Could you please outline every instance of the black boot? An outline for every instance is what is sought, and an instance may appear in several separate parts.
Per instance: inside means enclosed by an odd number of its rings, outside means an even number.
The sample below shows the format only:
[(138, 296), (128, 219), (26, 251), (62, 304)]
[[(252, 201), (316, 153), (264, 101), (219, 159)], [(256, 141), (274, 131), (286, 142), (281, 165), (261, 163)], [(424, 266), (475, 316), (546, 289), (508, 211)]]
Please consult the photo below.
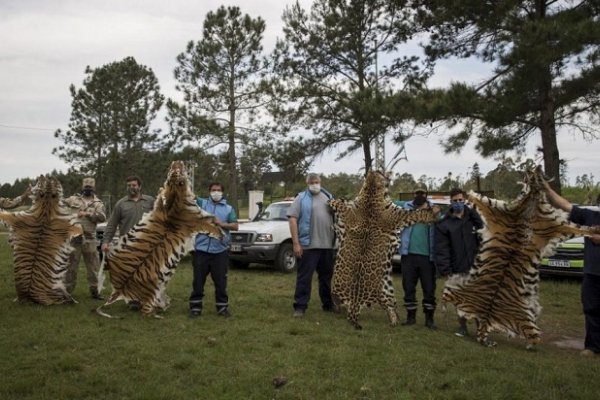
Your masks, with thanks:
[(437, 327), (434, 322), (434, 310), (426, 310), (424, 311), (425, 315), (425, 326), (429, 328), (430, 329), (435, 330), (438, 328)]
[(402, 325), (406, 326), (409, 325), (414, 325), (416, 322), (416, 310), (407, 310), (407, 317), (406, 321), (401, 324)]
[(97, 288), (93, 287), (90, 287), (90, 292), (92, 299), (99, 300), (104, 300), (104, 297), (98, 292)]

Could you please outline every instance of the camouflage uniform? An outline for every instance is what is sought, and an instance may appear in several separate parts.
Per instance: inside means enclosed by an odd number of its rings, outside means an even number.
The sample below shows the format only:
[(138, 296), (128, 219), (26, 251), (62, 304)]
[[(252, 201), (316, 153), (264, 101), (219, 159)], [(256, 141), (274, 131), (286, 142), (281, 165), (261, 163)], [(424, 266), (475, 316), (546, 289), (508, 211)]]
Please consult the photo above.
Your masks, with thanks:
[(23, 202), (24, 198), (24, 196), (19, 196), (13, 199), (5, 198), (0, 198), (0, 209), (10, 209), (14, 208), (18, 206)]
[[(27, 197), (30, 193), (30, 188), (28, 188), (22, 195), (18, 196), (13, 199), (7, 198), (0, 198), (0, 209), (10, 209), (15, 208), (22, 204)], [(8, 240), (8, 244), (12, 247), (14, 247), (14, 231), (12, 225), (9, 229)]]
[[(71, 244), (74, 248), (70, 256), (69, 264), (65, 279), (66, 290), (70, 293), (73, 291), (76, 285), (78, 268), (81, 256), (83, 256), (87, 271), (87, 279), (91, 295), (95, 298), (99, 298), (98, 287), (98, 273), (100, 265), (96, 239), (96, 224), (106, 220), (105, 208), (103, 203), (99, 198), (94, 195), (89, 199), (80, 194), (70, 197), (64, 200), (66, 205), (75, 210), (73, 220), (73, 224), (80, 224), (83, 229), (83, 235), (72, 239)], [(88, 214), (82, 217), (77, 217), (80, 210)], [(85, 178), (83, 184), (90, 183), (89, 178)]]

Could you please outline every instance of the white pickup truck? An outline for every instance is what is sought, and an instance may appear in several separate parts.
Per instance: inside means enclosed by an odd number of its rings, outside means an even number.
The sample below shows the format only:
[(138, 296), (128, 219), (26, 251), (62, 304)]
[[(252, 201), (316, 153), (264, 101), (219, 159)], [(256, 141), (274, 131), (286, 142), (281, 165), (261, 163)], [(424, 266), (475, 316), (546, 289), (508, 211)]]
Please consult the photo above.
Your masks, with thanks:
[(270, 204), (260, 215), (256, 221), (239, 224), (239, 231), (231, 231), (231, 239), (229, 256), (231, 266), (237, 268), (246, 268), (250, 263), (273, 264), (279, 270), (286, 273), (293, 272), (296, 268), (296, 259), (293, 253), (293, 247), (288, 223), (287, 212), (293, 201), (281, 201)]

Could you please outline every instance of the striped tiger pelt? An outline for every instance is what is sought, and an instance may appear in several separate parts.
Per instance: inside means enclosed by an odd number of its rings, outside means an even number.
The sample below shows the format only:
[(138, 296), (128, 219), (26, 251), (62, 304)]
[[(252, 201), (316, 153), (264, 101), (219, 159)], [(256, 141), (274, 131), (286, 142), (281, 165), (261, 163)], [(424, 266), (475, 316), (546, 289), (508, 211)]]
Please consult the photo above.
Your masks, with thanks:
[(65, 288), (64, 279), (71, 250), (70, 238), (82, 234), (81, 226), (71, 224), (71, 214), (60, 206), (63, 193), (61, 183), (53, 176), (40, 176), (32, 190), (33, 205), (29, 210), (12, 213), (0, 211), (0, 219), (10, 225), (14, 234), (13, 241), (15, 285), (19, 302), (25, 302), (29, 301), (45, 305), (71, 303), (75, 301)]
[(167, 309), (170, 301), (166, 293), (166, 285), (173, 275), (180, 260), (190, 249), (194, 235), (201, 232), (220, 239), (223, 235), (221, 228), (214, 224), (214, 217), (197, 206), (191, 189), (184, 162), (175, 160), (171, 165), (167, 178), (156, 199), (153, 210), (145, 215), (127, 234), (120, 237), (118, 243), (106, 254), (100, 273), (102, 281), (102, 270), (108, 271), (113, 290), (106, 303), (96, 310), (100, 315), (111, 317), (100, 309), (122, 299), (126, 301), (138, 301), (141, 305), (141, 312), (145, 315), (156, 315), (156, 311)]
[(543, 175), (540, 167), (526, 171), (522, 192), (514, 201), (508, 202), (493, 199), (471, 192), (468, 195), (469, 200), (475, 205), (486, 223), (482, 231), (482, 245), (478, 256), (467, 278), (448, 279), (443, 292), (442, 299), (455, 305), (459, 315), (469, 319), (474, 318), (478, 321), (477, 339), (482, 344), (491, 346), (496, 344), (488, 338), (489, 332), (496, 331), (507, 333), (511, 337), (518, 336), (527, 339), (527, 347), (531, 348), (540, 341), (540, 330), (536, 323), (541, 310), (538, 300), (538, 289), (539, 275), (536, 266), (542, 257), (552, 253), (558, 242), (574, 236), (590, 234), (591, 229), (568, 222), (568, 214), (551, 206), (548, 202), (543, 185)]
[(404, 227), (419, 222), (428, 223), (435, 222), (432, 210), (409, 211), (394, 205), (389, 198), (388, 191), (389, 180), (382, 172), (370, 170), (360, 191), (354, 202), (349, 202), (342, 200), (329, 200), (336, 217), (335, 229), (341, 241), (335, 264), (332, 288), (332, 293), (336, 306), (343, 305), (347, 311), (347, 318), (356, 329), (361, 329), (358, 319), (361, 308), (375, 303), (381, 305), (387, 312), (391, 325), (395, 325), (399, 322), (391, 276), (392, 266), (391, 260), (398, 247), (398, 231)]

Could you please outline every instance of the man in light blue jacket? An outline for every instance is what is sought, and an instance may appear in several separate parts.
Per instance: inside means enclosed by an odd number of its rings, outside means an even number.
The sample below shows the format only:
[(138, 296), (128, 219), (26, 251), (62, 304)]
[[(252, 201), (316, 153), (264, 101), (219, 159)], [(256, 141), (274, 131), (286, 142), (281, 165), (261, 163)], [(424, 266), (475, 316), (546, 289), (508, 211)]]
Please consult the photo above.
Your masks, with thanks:
[(334, 311), (334, 306), (331, 294), (331, 281), (333, 276), (334, 254), (333, 250), (335, 237), (333, 229), (333, 213), (327, 202), (333, 196), (321, 187), (321, 180), (319, 174), (309, 173), (306, 181), (309, 188), (297, 195), (287, 213), (293, 245), (294, 254), (299, 259), (294, 300), (294, 317), (302, 317), (307, 309), (310, 298), (312, 277), (316, 269), (318, 275), (319, 293), (324, 311)]
[(227, 203), (223, 196), (224, 186), (218, 182), (214, 182), (209, 185), (209, 199), (197, 198), (198, 207), (216, 216), (215, 224), (221, 227), (225, 233), (224, 237), (220, 240), (204, 234), (197, 234), (195, 241), (195, 249), (193, 259), (193, 290), (189, 300), (190, 318), (200, 317), (203, 308), (204, 286), (209, 273), (215, 286), (215, 302), (217, 314), (224, 317), (230, 317), (227, 289), (227, 279), (229, 259), (228, 250), (231, 230), (238, 230), (237, 216), (232, 206)]

